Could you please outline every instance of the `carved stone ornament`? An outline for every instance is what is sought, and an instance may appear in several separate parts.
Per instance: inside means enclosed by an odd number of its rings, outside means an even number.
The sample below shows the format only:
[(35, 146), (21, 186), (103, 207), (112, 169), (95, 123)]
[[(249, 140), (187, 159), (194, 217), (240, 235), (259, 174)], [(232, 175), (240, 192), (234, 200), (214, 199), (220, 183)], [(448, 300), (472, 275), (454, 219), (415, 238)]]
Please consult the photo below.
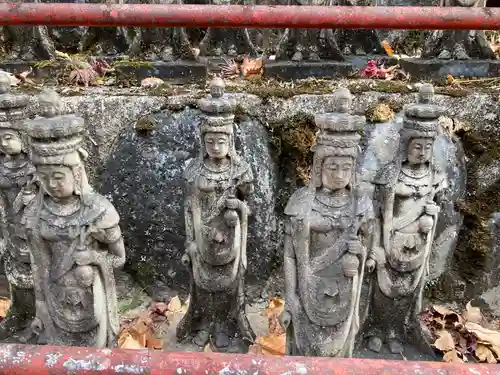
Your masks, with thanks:
[(433, 353), (423, 334), (418, 318), (422, 302), (422, 292), (427, 279), (432, 246), (441, 202), (447, 183), (445, 171), (440, 170), (433, 162), (433, 144), (438, 132), (438, 119), (442, 113), (441, 108), (433, 104), (434, 88), (429, 84), (425, 84), (420, 87), (418, 103), (410, 105), (406, 108), (399, 140), (399, 149), (394, 163), (384, 175), (385, 183), (375, 187), (375, 199), (379, 204), (376, 213), (377, 220), (374, 231), (373, 246), (367, 262), (367, 269), (373, 272), (370, 311), (364, 335), (368, 340), (368, 348), (376, 352), (380, 351), (384, 342), (393, 354), (403, 353), (406, 343), (427, 354)]
[(253, 341), (255, 336), (247, 319), (245, 308), (244, 279), (247, 267), (246, 251), (249, 209), (246, 201), (252, 192), (253, 174), (248, 164), (236, 153), (233, 128), (235, 101), (224, 97), (224, 81), (218, 77), (210, 83), (210, 96), (197, 102), (203, 114), (199, 132), (200, 146), (199, 157), (190, 161), (185, 171), (185, 178), (187, 194), (185, 200), (186, 252), (182, 262), (189, 268), (191, 276), (190, 299), (189, 309), (177, 329), (177, 336), (179, 340), (191, 338), (196, 345), (203, 347), (212, 338), (215, 346), (218, 350), (231, 351), (245, 351), (236, 349)]
[(0, 73), (0, 186), (0, 205), (1, 249), (7, 278), (11, 295), (11, 306), (6, 317), (0, 324), (0, 340), (4, 340), (10, 337), (21, 342), (28, 342), (32, 336), (30, 325), (35, 315), (35, 301), (31, 268), (30, 253), (25, 231), (21, 223), (25, 207), (34, 196), (34, 187), (32, 183), (34, 176), (34, 168), (29, 160), (26, 137), (23, 131), (23, 122), (26, 117), (26, 109), (29, 99), (26, 95), (16, 95), (10, 92), (10, 77), (4, 73)]
[(365, 116), (349, 115), (352, 97), (348, 89), (340, 89), (335, 92), (335, 112), (317, 115), (315, 119), (318, 130), (314, 152), (312, 175), (309, 186), (294, 192), (285, 209), (286, 216), (284, 257), (285, 279), (285, 310), (279, 319), (286, 331), (286, 355), (339, 357), (352, 355), (355, 337), (361, 323), (360, 312), (362, 282), (369, 239), (369, 227), (373, 217), (371, 201), (361, 195), (355, 180), (356, 159), (358, 155), (360, 136), (358, 132), (365, 122)]
[(88, 183), (84, 163), (87, 153), (81, 148), (85, 131), (84, 119), (73, 114), (61, 115), (62, 104), (58, 95), (53, 91), (44, 91), (39, 95), (40, 112), (41, 116), (26, 122), (26, 130), (29, 136), (33, 162), (40, 189), (26, 210), (25, 221), (33, 259), (33, 270), (36, 298), (36, 317), (32, 327), (39, 335), (39, 342), (54, 345), (100, 347), (114, 346), (118, 328), (117, 299), (113, 269), (122, 266), (125, 261), (125, 250), (117, 212), (108, 200), (92, 190)]

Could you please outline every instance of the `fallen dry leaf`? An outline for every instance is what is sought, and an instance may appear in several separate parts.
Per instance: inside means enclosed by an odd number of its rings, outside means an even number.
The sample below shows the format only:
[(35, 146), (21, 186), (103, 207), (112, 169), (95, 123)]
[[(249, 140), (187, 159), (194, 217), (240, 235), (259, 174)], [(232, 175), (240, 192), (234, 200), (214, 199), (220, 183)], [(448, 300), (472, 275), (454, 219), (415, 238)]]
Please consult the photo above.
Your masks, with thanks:
[(286, 335), (283, 335), (277, 336), (261, 336), (256, 338), (255, 344), (251, 345), (249, 349), (248, 353), (261, 355), (276, 356), (280, 356), (285, 355), (286, 341)]
[(492, 363), (496, 363), (497, 361), (491, 350), (485, 345), (481, 344), (478, 344), (475, 353), (475, 355), (479, 361), (483, 362)]
[(476, 323), (480, 323), (482, 319), (483, 318), (481, 313), (480, 308), (472, 306), (470, 301), (466, 304), (466, 309), (463, 315), (465, 320), (469, 322)]
[(250, 60), (247, 55), (245, 55), (242, 63), (240, 66), (240, 71), (243, 77), (245, 78), (256, 77), (254, 76), (260, 77), (263, 75), (264, 71), (264, 63), (262, 57), (257, 59)]
[(214, 351), (212, 349), (210, 343), (207, 343), (205, 346), (203, 351), (206, 353), (210, 353)]
[(437, 333), (438, 338), (433, 345), (439, 350), (443, 352), (446, 352), (451, 350), (455, 348), (455, 343), (451, 334), (447, 331), (446, 330), (442, 330)]
[(161, 78), (153, 77), (148, 77), (141, 80), (140, 86), (144, 88), (151, 88), (159, 86), (163, 84), (164, 82)]
[(388, 41), (384, 40), (381, 43), (384, 49), (388, 56), (392, 57), (393, 55), (393, 50)]
[(0, 317), (3, 318), (6, 316), (11, 304), (11, 303), (10, 299), (5, 298), (1, 298), (0, 301)]
[(124, 349), (144, 349), (145, 347), (140, 345), (140, 343), (132, 337), (132, 335), (125, 329), (120, 332), (118, 336), (118, 347)]
[(268, 317), (268, 336), (279, 336), (284, 334), (285, 332), (280, 323), (279, 322), (279, 315), (283, 312), (284, 308), (284, 300), (280, 298), (275, 297), (269, 299), (269, 303), (266, 309), (263, 314)]
[(174, 296), (170, 301), (168, 305), (167, 309), (172, 312), (181, 312), (185, 313), (187, 310), (187, 302), (186, 304), (182, 304), (182, 303), (178, 296)]
[(443, 361), (445, 362), (458, 363), (462, 363), (464, 362), (455, 349), (452, 349), (444, 354), (443, 357)]
[(498, 331), (488, 329), (483, 327), (476, 323), (470, 322), (465, 323), (465, 327), (469, 332), (477, 337), (479, 341), (488, 342), (493, 346), (500, 347), (500, 332)]

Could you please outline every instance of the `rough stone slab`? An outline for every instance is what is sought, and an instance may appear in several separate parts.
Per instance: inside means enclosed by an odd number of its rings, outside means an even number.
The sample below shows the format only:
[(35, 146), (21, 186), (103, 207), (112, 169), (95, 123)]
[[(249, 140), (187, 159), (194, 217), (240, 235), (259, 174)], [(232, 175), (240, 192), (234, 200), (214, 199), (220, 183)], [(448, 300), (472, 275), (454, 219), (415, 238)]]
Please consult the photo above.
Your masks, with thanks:
[(115, 65), (116, 76), (118, 81), (122, 78), (128, 78), (133, 77), (140, 81), (141, 80), (148, 77), (155, 77), (163, 79), (175, 80), (179, 83), (200, 82), (206, 82), (208, 70), (206, 65), (201, 63), (189, 61), (178, 61), (174, 62), (156, 62), (149, 64), (137, 65), (132, 63), (130, 64), (119, 64)]
[(444, 60), (434, 59), (430, 60), (416, 59), (403, 59), (399, 62), (402, 69), (414, 77), (422, 79), (439, 78), (444, 78), (449, 74), (455, 77), (497, 77), (500, 71), (500, 61), (496, 60)]
[(351, 62), (320, 61), (316, 62), (300, 62), (279, 61), (275, 62), (270, 62), (265, 65), (264, 76), (269, 77), (278, 78), (283, 80), (300, 79), (311, 78), (309, 77), (320, 78), (345, 77), (354, 74), (355, 70)]

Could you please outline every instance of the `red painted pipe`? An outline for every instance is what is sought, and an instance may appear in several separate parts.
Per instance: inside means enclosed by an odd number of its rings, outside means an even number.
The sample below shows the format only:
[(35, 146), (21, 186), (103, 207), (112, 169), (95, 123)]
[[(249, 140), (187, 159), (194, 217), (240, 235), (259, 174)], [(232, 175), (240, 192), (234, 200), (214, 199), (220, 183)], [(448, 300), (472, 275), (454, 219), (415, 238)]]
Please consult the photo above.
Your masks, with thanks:
[(18, 3), (14, 4), (0, 4), (0, 25), (40, 25), (63, 26), (131, 26), (154, 27), (202, 27), (293, 28), (331, 28), (354, 29), (443, 29), (500, 30), (500, 8), (421, 7), (361, 7), (339, 6), (263, 6), (221, 5), (185, 5), (135, 4), (119, 5), (101, 4), (35, 3)]
[(109, 375), (113, 374), (128, 375), (271, 375), (425, 375), (498, 375), (499, 369), (498, 365), (475, 364), (452, 364), (436, 362), (419, 362), (359, 359), (340, 359), (309, 357), (267, 357), (231, 354), (175, 352), (171, 353), (142, 350), (100, 349), (88, 348), (10, 345), (0, 345), (0, 375)]

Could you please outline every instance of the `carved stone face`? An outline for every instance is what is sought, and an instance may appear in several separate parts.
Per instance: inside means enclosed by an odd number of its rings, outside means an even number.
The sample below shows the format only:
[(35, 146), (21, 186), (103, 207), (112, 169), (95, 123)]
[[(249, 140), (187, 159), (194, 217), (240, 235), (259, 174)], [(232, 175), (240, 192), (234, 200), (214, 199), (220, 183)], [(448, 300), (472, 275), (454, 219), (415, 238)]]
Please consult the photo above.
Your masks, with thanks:
[(49, 118), (57, 116), (59, 111), (58, 110), (53, 102), (48, 100), (40, 100), (39, 103), (39, 108), (40, 114), (44, 117)]
[(67, 198), (74, 194), (74, 185), (75, 181), (72, 169), (66, 166), (54, 165), (43, 165), (41, 166), (37, 166), (37, 173), (40, 179), (43, 188), (52, 198)]
[(410, 141), (408, 148), (408, 161), (410, 165), (416, 165), (425, 163), (429, 162), (432, 156), (433, 139), (429, 138), (415, 138)]
[(350, 98), (346, 97), (340, 97), (337, 101), (336, 105), (337, 107), (337, 111), (343, 113), (348, 113), (351, 105), (351, 101)]
[(229, 150), (230, 139), (228, 134), (220, 133), (206, 133), (204, 137), (204, 142), (206, 150), (210, 158), (217, 159), (222, 159), (228, 156)]
[(329, 190), (338, 190), (346, 187), (349, 183), (352, 176), (354, 165), (354, 160), (348, 156), (331, 156), (324, 159), (321, 174), (322, 187)]
[(3, 153), (9, 155), (19, 155), (22, 151), (22, 143), (21, 138), (18, 132), (10, 129), (0, 129), (0, 148)]

